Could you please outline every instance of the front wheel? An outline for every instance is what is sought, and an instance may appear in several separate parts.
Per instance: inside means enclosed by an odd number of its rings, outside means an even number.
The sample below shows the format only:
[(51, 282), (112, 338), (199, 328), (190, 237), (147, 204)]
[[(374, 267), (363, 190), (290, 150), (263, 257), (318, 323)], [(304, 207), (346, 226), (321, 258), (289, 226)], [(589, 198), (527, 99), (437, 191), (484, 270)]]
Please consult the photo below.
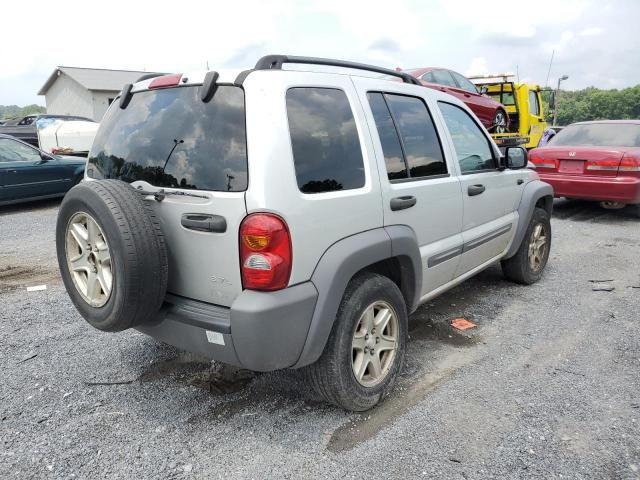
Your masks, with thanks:
[(518, 250), (514, 256), (501, 262), (504, 275), (510, 280), (523, 284), (532, 284), (538, 281), (541, 277), (548, 260), (551, 244), (551, 227), (549, 215), (545, 209), (536, 207), (526, 233)]
[(386, 277), (375, 274), (363, 274), (353, 279), (348, 286), (341, 303), (333, 328), (322, 355), (318, 361), (306, 368), (306, 377), (311, 387), (328, 402), (350, 411), (364, 411), (373, 407), (390, 392), (403, 362), (406, 346), (408, 317), (403, 296), (396, 284)]

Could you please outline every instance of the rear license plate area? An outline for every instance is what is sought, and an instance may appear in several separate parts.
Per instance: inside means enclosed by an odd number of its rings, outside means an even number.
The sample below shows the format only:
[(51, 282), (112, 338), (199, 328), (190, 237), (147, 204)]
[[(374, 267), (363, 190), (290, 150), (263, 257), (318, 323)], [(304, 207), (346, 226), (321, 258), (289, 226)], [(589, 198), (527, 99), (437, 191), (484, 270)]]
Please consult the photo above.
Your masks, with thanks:
[(558, 171), (561, 173), (576, 174), (582, 174), (584, 171), (584, 161), (580, 160), (561, 160)]

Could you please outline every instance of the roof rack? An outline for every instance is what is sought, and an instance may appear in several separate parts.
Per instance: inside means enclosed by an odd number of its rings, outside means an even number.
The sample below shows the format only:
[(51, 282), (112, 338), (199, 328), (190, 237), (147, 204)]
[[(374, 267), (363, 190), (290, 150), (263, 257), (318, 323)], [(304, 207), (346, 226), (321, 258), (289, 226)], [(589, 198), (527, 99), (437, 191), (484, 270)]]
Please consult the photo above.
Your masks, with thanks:
[(472, 80), (497, 79), (502, 79), (503, 82), (508, 82), (510, 78), (515, 78), (515, 74), (511, 72), (505, 72), (503, 73), (494, 73), (478, 75), (474, 75), (466, 76), (467, 79)]
[(354, 62), (331, 59), (312, 57), (277, 55), (268, 55), (259, 59), (254, 68), (256, 70), (261, 70), (282, 69), (283, 64), (287, 63), (296, 64), (321, 65), (348, 68), (369, 71), (396, 77), (401, 78), (403, 82), (417, 85), (421, 85), (420, 81), (407, 73), (381, 67)]

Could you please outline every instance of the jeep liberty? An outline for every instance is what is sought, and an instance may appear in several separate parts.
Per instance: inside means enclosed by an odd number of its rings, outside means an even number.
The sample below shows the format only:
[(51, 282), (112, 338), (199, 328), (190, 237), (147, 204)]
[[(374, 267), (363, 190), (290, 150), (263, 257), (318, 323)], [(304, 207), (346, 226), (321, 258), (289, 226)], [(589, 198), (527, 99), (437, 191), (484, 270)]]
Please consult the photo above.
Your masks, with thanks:
[(527, 167), (527, 153), (520, 147), (507, 147), (503, 156), (471, 110), (454, 97), (422, 86), (407, 73), (337, 60), (274, 55), (261, 58), (253, 69), (241, 72), (222, 71), (145, 77), (124, 88), (103, 119), (89, 155), (85, 181), (71, 189), (60, 207), (56, 231), (57, 255), (64, 284), (77, 310), (94, 328), (113, 332), (134, 328), (168, 344), (257, 372), (301, 367), (308, 382), (325, 400), (348, 410), (363, 411), (373, 407), (390, 391), (401, 367), (407, 344), (408, 317), (418, 306), (498, 261), (508, 279), (527, 285), (539, 280), (546, 264), (551, 243), (552, 188)]

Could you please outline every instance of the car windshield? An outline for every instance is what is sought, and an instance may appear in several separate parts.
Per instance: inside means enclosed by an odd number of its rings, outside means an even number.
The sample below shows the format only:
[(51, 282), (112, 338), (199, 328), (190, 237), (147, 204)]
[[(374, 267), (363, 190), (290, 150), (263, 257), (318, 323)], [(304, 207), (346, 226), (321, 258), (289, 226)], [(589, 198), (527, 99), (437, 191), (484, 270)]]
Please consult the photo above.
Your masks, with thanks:
[(587, 124), (577, 124), (571, 125), (563, 129), (550, 140), (549, 144), (556, 146), (604, 146), (627, 147), (640, 147), (640, 125), (629, 123), (591, 123)]
[(159, 187), (194, 189), (218, 191), (244, 191), (247, 186), (247, 163), (244, 92), (238, 87), (220, 85), (210, 102), (204, 103), (200, 98), (200, 88), (196, 86), (179, 87), (134, 93), (128, 107), (121, 109), (117, 100), (105, 115), (89, 155), (87, 174), (96, 179), (118, 179), (128, 182), (142, 180)]

